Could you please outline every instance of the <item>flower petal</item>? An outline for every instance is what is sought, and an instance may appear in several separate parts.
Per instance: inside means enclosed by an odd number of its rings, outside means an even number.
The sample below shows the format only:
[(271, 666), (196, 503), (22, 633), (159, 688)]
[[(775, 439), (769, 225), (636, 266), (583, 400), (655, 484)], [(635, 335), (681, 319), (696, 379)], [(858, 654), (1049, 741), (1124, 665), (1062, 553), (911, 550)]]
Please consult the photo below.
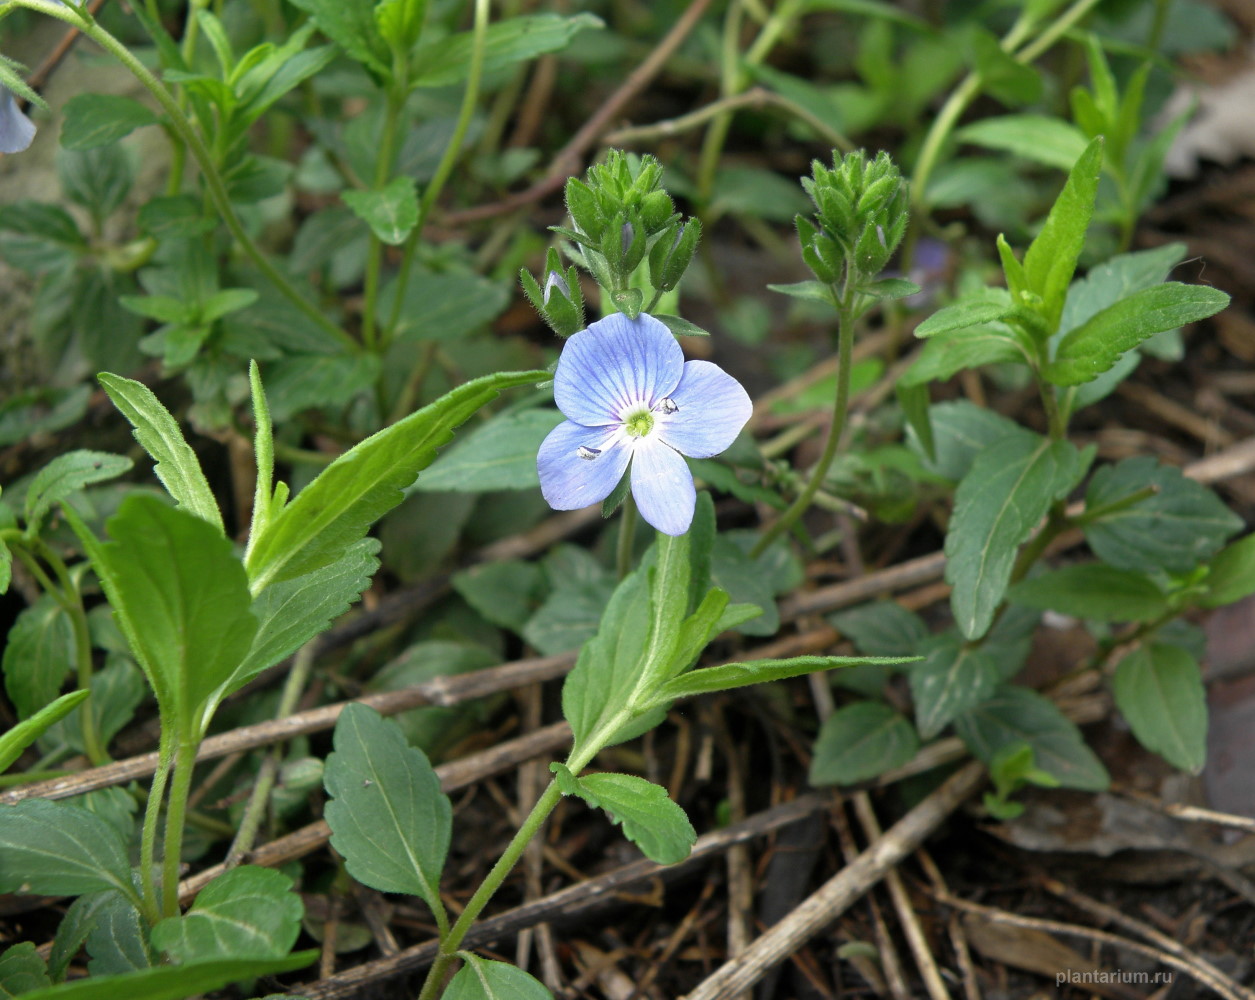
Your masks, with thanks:
[(665, 324), (643, 313), (634, 321), (621, 314), (612, 314), (568, 338), (555, 372), (554, 393), (556, 405), (569, 419), (586, 426), (605, 426), (619, 422), (624, 412), (641, 405), (652, 406), (655, 401), (671, 393), (680, 382), (684, 366), (683, 351)]
[(0, 153), (15, 153), (24, 151), (29, 147), (36, 132), (36, 128), (32, 121), (20, 111), (12, 92), (0, 87)]
[(681, 535), (689, 529), (695, 511), (696, 493), (692, 475), (683, 457), (655, 436), (638, 439), (634, 452), (631, 473), (631, 491), (643, 518), (656, 529), (668, 535)]
[[(538, 452), (537, 467), (544, 499), (554, 510), (574, 510), (599, 502), (607, 497), (621, 479), (631, 457), (631, 450), (619, 428), (586, 427), (568, 420), (557, 426), (543, 441)], [(581, 457), (582, 448), (585, 454), (593, 453), (591, 458)]]
[(656, 435), (683, 454), (695, 458), (709, 458), (727, 449), (748, 421), (753, 409), (749, 396), (737, 380), (712, 363), (698, 360), (686, 362), (680, 383), (670, 397), (676, 408), (672, 413), (656, 412)]

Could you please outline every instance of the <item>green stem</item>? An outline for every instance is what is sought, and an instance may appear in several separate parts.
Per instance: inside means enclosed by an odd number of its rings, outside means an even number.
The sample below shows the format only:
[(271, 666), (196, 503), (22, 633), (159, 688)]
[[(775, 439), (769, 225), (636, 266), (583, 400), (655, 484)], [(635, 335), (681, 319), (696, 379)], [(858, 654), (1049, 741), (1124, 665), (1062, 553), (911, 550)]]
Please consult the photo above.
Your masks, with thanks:
[[(384, 119), (373, 184), (374, 191), (382, 190), (391, 178), (395, 153), (395, 137), (408, 90), (408, 77), (405, 59), (394, 59), (394, 78), (388, 86)], [(383, 243), (372, 230), (366, 264), (362, 324), (362, 340), (368, 350), (374, 351), (376, 347), (376, 317), (380, 274), (383, 255)]]
[(57, 6), (49, 0), (12, 0), (16, 4), (35, 10), (73, 25), (120, 61), (158, 102), (169, 117), (168, 123), (189, 150), (200, 168), (210, 198), (236, 242), (270, 283), (301, 313), (351, 351), (357, 352), (360, 346), (350, 335), (329, 319), (312, 303), (308, 301), (266, 257), (244, 228), (231, 203), (226, 187), (209, 151), (196, 131), (192, 127), (173, 96), (128, 48), (101, 26), (83, 9)]
[(635, 530), (637, 518), (637, 509), (630, 492), (624, 500), (619, 532), (616, 545), (616, 571), (618, 580), (623, 580), (631, 570), (633, 561)]
[(167, 805), (165, 833), (163, 843), (162, 880), (162, 917), (178, 916), (178, 890), (182, 843), (186, 817), (186, 809), (200, 740), (179, 740), (175, 751), (173, 768), (174, 773)]
[(146, 918), (150, 924), (155, 924), (162, 914), (154, 883), (156, 843), (159, 818), (173, 756), (174, 744), (171, 728), (163, 724), (159, 741), (158, 762), (149, 792), (142, 829), (140, 853), (140, 870), (142, 898)]
[(855, 318), (850, 287), (850, 268), (847, 264), (847, 275), (844, 288), (838, 302), (838, 351), (837, 388), (832, 411), (832, 417), (824, 449), (804, 489), (780, 517), (762, 535), (751, 550), (751, 558), (757, 558), (778, 538), (792, 527), (809, 508), (824, 480), (836, 455), (844, 429), (849, 400)]
[(382, 344), (386, 348), (398, 321), (418, 244), (429, 213), (448, 179), (458, 159), (477, 104), (482, 78), (490, 7), (489, 0), (475, 0), (471, 55), (467, 82), (454, 131), (420, 201), (418, 221), (406, 242), (396, 284), (396, 289)]

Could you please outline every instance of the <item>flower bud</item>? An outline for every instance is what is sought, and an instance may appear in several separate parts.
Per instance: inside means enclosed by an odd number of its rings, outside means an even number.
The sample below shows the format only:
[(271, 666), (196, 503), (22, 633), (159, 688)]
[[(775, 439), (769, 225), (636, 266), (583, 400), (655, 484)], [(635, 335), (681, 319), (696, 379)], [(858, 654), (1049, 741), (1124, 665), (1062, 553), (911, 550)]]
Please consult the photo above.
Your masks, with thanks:
[(657, 291), (670, 291), (678, 285), (693, 257), (701, 236), (701, 222), (695, 217), (675, 228), (674, 236), (670, 236), (670, 230), (664, 232), (651, 249), (649, 261), (651, 283)]

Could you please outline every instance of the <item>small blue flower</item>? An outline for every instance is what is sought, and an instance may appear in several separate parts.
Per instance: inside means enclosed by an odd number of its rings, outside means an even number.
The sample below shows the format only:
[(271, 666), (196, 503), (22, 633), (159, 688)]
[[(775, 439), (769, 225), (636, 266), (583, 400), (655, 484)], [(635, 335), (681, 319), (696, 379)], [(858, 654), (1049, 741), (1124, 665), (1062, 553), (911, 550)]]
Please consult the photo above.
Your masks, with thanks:
[(631, 492), (645, 521), (669, 536), (683, 534), (691, 525), (696, 499), (694, 481), (683, 456), (710, 458), (729, 447), (752, 414), (752, 403), (741, 384), (713, 363), (698, 360), (685, 362), (679, 343), (663, 323), (645, 313), (632, 320), (614, 313), (568, 338), (555, 372), (554, 393), (558, 409), (568, 418), (548, 435), (539, 449), (537, 463), (543, 497), (556, 510), (575, 510), (606, 499), (631, 464)]
[(20, 111), (13, 93), (0, 86), (0, 152), (5, 154), (22, 152), (30, 146), (37, 128), (30, 119)]

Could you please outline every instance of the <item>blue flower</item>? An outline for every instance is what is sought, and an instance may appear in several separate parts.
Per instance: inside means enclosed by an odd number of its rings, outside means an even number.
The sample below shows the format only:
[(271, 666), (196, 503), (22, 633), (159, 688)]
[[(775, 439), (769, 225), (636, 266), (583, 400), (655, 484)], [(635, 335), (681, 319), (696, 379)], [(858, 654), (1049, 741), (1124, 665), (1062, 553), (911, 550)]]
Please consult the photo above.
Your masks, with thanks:
[(632, 495), (645, 521), (668, 535), (684, 534), (691, 525), (696, 499), (694, 482), (683, 456), (710, 458), (728, 448), (751, 416), (752, 404), (743, 386), (716, 365), (698, 360), (685, 362), (679, 343), (663, 323), (644, 313), (634, 320), (614, 313), (568, 338), (555, 373), (554, 392), (557, 408), (568, 418), (548, 435), (539, 449), (537, 463), (543, 497), (556, 510), (573, 510), (604, 500), (614, 489), (630, 465)]
[(24, 151), (30, 146), (37, 128), (28, 117), (20, 111), (13, 94), (7, 89), (0, 87), (0, 153), (15, 153)]

